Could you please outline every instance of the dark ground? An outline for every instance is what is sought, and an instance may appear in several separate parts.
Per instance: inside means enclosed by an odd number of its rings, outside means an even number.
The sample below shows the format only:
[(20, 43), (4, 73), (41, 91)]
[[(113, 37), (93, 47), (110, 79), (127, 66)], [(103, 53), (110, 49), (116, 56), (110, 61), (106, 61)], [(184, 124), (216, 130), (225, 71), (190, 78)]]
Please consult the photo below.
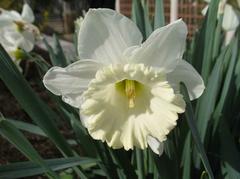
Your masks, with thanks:
[[(33, 123), (29, 116), (26, 114), (17, 101), (4, 84), (0, 79), (0, 111), (5, 118), (10, 118), (12, 119), (24, 121), (29, 123)], [(25, 136), (44, 159), (48, 159), (62, 157), (61, 153), (58, 150), (52, 142), (47, 138), (40, 136), (35, 135), (28, 132), (24, 132), (22, 131)], [(28, 161), (28, 159), (22, 154), (10, 143), (4, 138), (0, 135), (0, 165), (9, 164), (9, 163), (18, 162)], [(40, 78), (39, 77), (31, 63), (29, 71), (28, 69), (28, 74), (25, 76), (29, 83), (37, 94), (54, 110), (54, 104), (50, 100), (47, 94), (45, 89), (43, 89), (36, 84), (36, 77)], [(65, 122), (63, 122), (63, 125), (59, 126), (60, 132), (67, 138), (72, 138), (74, 134), (69, 129), (69, 125)], [(27, 177), (30, 178), (45, 178), (41, 176), (35, 176), (33, 177)], [(61, 120), (65, 121), (62, 118)]]

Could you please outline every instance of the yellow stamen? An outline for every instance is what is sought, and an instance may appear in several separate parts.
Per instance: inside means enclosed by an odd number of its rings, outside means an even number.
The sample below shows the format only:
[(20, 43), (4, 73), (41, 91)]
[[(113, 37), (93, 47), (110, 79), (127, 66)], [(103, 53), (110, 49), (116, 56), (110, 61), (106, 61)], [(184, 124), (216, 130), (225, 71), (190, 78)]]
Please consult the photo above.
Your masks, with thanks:
[(25, 57), (25, 53), (22, 51), (24, 50), (22, 50), (18, 48), (19, 49), (14, 50), (16, 51), (11, 51), (10, 54), (15, 57), (16, 60), (20, 60), (24, 58)]
[(19, 21), (14, 21), (14, 22), (16, 25), (18, 31), (21, 32), (25, 29), (24, 28), (25, 24), (23, 22)]
[(124, 80), (125, 84), (125, 91), (127, 98), (128, 96), (129, 108), (133, 108), (135, 105), (136, 91), (135, 86), (135, 82), (132, 80)]

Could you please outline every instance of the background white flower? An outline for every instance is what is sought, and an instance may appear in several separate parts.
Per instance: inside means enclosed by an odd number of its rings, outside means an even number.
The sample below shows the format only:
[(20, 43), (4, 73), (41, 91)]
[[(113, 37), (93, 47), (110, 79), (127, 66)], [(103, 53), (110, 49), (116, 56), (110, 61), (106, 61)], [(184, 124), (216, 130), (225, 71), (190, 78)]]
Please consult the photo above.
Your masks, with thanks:
[(178, 118), (178, 113), (183, 113), (185, 110), (185, 103), (182, 96), (179, 92), (179, 82), (182, 81), (186, 84), (191, 99), (198, 98), (202, 93), (204, 89), (204, 84), (202, 79), (193, 67), (181, 58), (184, 51), (187, 32), (187, 28), (184, 22), (180, 20), (154, 31), (146, 41), (142, 43), (142, 36), (136, 25), (130, 20), (124, 16), (108, 9), (91, 9), (86, 15), (81, 25), (78, 44), (78, 52), (81, 60), (74, 63), (65, 68), (54, 67), (49, 70), (44, 77), (43, 81), (45, 86), (53, 93), (57, 95), (62, 95), (62, 99), (67, 103), (80, 109), (80, 116), (84, 125), (88, 130), (91, 136), (95, 139), (106, 141), (108, 145), (114, 148), (119, 148), (123, 147), (127, 150), (136, 147), (143, 149), (149, 145), (155, 153), (161, 154), (163, 150), (163, 142), (168, 134), (174, 127)]
[[(229, 31), (234, 30), (239, 26), (240, 20), (240, 12), (239, 12), (229, 4), (224, 4), (223, 17), (223, 19), (222, 26), (224, 30)], [(208, 6), (207, 6), (202, 10), (202, 14), (205, 15), (206, 15), (208, 8)], [(222, 3), (226, 0), (220, 0), (220, 5), (219, 7), (221, 7)], [(210, 3), (211, 0), (204, 0), (208, 3)], [(221, 13), (220, 9), (218, 13)]]
[(0, 31), (2, 35), (5, 39), (1, 42), (5, 47), (8, 46), (14, 42), (14, 46), (16, 46), (28, 52), (32, 50), (34, 46), (36, 39), (39, 34), (39, 31), (37, 27), (32, 24), (34, 21), (34, 15), (32, 11), (32, 10), (28, 4), (24, 4), (23, 9), (21, 14), (20, 14), (16, 11), (10, 10), (12, 11), (6, 11), (8, 10), (1, 9), (0, 18)]

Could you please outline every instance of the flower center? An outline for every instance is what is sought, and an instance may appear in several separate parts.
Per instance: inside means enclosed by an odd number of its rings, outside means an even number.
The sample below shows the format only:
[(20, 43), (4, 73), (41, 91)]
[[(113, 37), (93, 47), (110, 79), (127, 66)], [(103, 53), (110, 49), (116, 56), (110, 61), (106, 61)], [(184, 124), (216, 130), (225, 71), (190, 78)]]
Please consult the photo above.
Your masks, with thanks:
[(15, 60), (20, 60), (24, 58), (25, 56), (24, 52), (22, 52), (24, 51), (18, 48), (14, 51), (12, 51), (9, 53), (17, 59)]
[(14, 21), (14, 22), (16, 25), (17, 31), (22, 32), (24, 29), (24, 23), (20, 21)]
[(125, 93), (128, 99), (128, 104), (129, 108), (133, 108), (135, 106), (136, 90), (135, 81), (133, 80), (126, 80), (128, 79), (124, 80), (125, 88)]
[(140, 86), (139, 82), (138, 82), (134, 80), (124, 79), (126, 80), (123, 80), (115, 84), (116, 88), (125, 96), (128, 98), (128, 107), (130, 108), (134, 108), (135, 106), (135, 101), (137, 93), (138, 89), (139, 91)]

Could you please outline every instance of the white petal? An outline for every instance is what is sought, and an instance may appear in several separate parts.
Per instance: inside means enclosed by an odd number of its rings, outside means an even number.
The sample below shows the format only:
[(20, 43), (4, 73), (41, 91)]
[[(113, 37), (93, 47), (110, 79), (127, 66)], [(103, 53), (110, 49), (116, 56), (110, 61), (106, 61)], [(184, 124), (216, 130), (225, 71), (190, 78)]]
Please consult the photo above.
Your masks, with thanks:
[(224, 30), (228, 31), (236, 29), (239, 25), (239, 17), (237, 13), (233, 8), (233, 7), (227, 4), (225, 6), (223, 19), (222, 26)]
[(29, 52), (33, 49), (35, 42), (35, 38), (33, 33), (26, 31), (24, 31), (20, 34), (22, 34), (22, 39), (19, 45), (19, 47), (23, 49), (28, 52)]
[[(119, 148), (123, 147), (127, 150), (131, 149), (135, 146), (142, 149), (147, 148), (147, 136), (151, 135), (156, 138), (161, 142), (166, 140), (166, 136), (174, 127), (178, 118), (178, 113), (184, 112), (185, 108), (185, 103), (181, 95), (174, 94), (174, 91), (167, 82), (164, 74), (155, 72), (152, 68), (147, 67), (142, 64), (128, 64), (124, 65), (112, 65), (103, 68), (98, 71), (95, 79), (90, 82), (88, 90), (83, 93), (83, 102), (80, 109), (80, 115), (84, 117), (83, 121), (89, 132), (89, 133), (94, 139), (99, 140), (106, 141), (108, 145), (114, 148)], [(129, 101), (124, 91), (124, 84), (122, 84), (124, 79), (137, 81), (136, 88), (135, 107), (129, 107)]]
[(6, 27), (1, 30), (2, 35), (6, 40), (7, 41), (12, 44), (16, 44), (16, 46), (20, 46), (19, 45), (21, 42), (23, 38), (23, 37), (21, 33), (17, 31), (14, 25), (12, 25), (7, 27)]
[(23, 20), (29, 23), (33, 23), (34, 21), (34, 15), (32, 10), (30, 6), (26, 3), (26, 5), (25, 3), (22, 10), (22, 14), (21, 15)]
[(6, 26), (10, 25), (14, 22), (12, 22), (12, 17), (10, 16), (9, 15), (8, 11), (2, 10), (0, 11), (2, 11), (0, 15), (0, 28), (2, 28)]
[(2, 9), (1, 8), (0, 19), (0, 27), (3, 27), (10, 24), (11, 22), (12, 24), (14, 20), (16, 21), (21, 20), (21, 18), (20, 14), (16, 11), (9, 11)]
[(152, 151), (158, 155), (161, 156), (163, 154), (164, 148), (164, 143), (162, 142), (160, 142), (155, 138), (151, 136), (148, 136), (147, 141), (148, 139), (148, 144)]
[(86, 90), (91, 79), (94, 78), (96, 72), (101, 66), (101, 65), (93, 61), (89, 60), (80, 60), (65, 68), (57, 67), (53, 67), (50, 69), (48, 71), (45, 75), (43, 79), (43, 82), (46, 88), (50, 91), (56, 95), (62, 95), (63, 100), (67, 103), (75, 107), (79, 107), (81, 102), (81, 95), (84, 90)]
[(106, 64), (117, 63), (121, 63), (122, 58), (122, 54), (125, 49), (131, 46), (138, 45), (142, 42), (142, 36), (136, 25), (132, 21), (126, 17), (120, 14), (115, 11), (108, 9), (90, 9), (86, 15), (82, 23), (78, 38), (79, 43), (78, 49), (79, 55), (81, 59), (91, 59), (98, 60)]
[(168, 74), (167, 77), (172, 87), (177, 91), (179, 91), (179, 83), (183, 81), (186, 86), (191, 100), (195, 99), (201, 96), (205, 88), (203, 79), (201, 77), (199, 74), (190, 64), (183, 60), (180, 60), (177, 67), (176, 66), (175, 70)]
[(3, 46), (7, 52), (15, 51), (17, 48), (17, 46), (16, 41), (10, 41), (5, 37), (9, 37), (6, 35), (7, 30), (6, 32), (7, 29), (5, 28), (1, 29), (0, 30), (0, 41), (2, 46), (3, 44)]
[(206, 16), (209, 6), (207, 5), (204, 7), (204, 10), (203, 8), (201, 12), (203, 16)]
[(181, 20), (178, 20), (168, 25), (158, 29), (154, 31), (146, 41), (141, 45), (139, 49), (135, 49), (131, 57), (134, 63), (143, 63), (148, 65), (149, 66), (153, 66), (158, 67), (166, 72), (172, 71), (176, 66), (178, 62), (177, 60), (182, 57), (183, 53), (185, 49), (185, 44), (187, 33), (187, 27), (185, 23)]

